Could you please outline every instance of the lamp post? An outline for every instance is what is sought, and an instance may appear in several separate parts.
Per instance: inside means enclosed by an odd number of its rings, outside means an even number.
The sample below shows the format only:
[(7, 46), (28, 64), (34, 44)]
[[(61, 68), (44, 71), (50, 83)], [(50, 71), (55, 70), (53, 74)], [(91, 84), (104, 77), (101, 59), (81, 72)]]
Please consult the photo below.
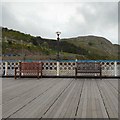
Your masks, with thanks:
[(60, 38), (59, 37), (61, 33), (62, 32), (57, 31), (59, 32), (56, 32), (57, 36), (57, 59), (59, 62), (60, 57), (59, 59), (59, 51), (60, 43), (59, 45)]

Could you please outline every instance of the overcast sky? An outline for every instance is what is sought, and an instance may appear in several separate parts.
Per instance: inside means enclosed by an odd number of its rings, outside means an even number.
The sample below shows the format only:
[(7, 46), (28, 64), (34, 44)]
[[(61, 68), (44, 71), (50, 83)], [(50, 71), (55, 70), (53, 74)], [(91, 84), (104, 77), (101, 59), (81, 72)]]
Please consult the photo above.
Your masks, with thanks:
[(101, 36), (106, 38), (112, 42), (113, 43), (118, 43), (118, 3), (116, 2), (3, 2), (2, 5), (2, 26), (21, 31), (22, 32), (30, 34), (36, 36), (40, 36), (44, 38), (51, 38), (56, 39), (56, 35), (55, 32), (57, 31), (61, 31), (61, 33), (60, 37), (63, 38), (73, 37), (91, 35)]

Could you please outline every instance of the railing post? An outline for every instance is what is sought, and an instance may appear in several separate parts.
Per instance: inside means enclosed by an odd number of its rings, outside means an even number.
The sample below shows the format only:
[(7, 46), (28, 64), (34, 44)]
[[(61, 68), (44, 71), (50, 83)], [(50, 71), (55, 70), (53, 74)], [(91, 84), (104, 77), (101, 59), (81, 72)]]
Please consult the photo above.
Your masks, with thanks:
[(7, 76), (8, 72), (8, 62), (5, 62), (5, 76)]
[(115, 75), (116, 77), (117, 75), (117, 62), (115, 60), (115, 67), (114, 65), (115, 69), (114, 67)]
[(60, 70), (59, 66), (60, 68), (60, 64), (57, 60), (57, 76), (59, 76), (60, 71), (58, 70)]
[(77, 77), (77, 62), (78, 60), (76, 58), (75, 63), (75, 80)]

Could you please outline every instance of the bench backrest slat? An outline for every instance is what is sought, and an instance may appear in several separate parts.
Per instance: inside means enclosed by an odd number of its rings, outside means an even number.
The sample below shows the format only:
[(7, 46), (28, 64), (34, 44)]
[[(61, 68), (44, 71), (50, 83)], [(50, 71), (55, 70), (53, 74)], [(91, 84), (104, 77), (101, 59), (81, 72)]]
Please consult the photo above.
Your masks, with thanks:
[(98, 63), (94, 62), (88, 62), (90, 63), (86, 62), (78, 62), (76, 67), (77, 69), (78, 74), (80, 72), (90, 73), (94, 72), (98, 73), (97, 72), (99, 73), (101, 69), (101, 67), (100, 63), (96, 62)]
[(32, 71), (37, 70), (39, 70), (37, 69), (42, 70), (42, 63), (34, 62), (29, 63), (27, 62), (21, 62), (20, 65), (20, 70), (24, 71), (25, 70), (34, 70)]
[(30, 76), (36, 75), (38, 79), (40, 74), (42, 78), (42, 67), (43, 63), (41, 62), (20, 62), (19, 64), (18, 71), (16, 67), (15, 69), (15, 80), (17, 77), (17, 73), (19, 73), (19, 77), (23, 76), (27, 76), (25, 75)]

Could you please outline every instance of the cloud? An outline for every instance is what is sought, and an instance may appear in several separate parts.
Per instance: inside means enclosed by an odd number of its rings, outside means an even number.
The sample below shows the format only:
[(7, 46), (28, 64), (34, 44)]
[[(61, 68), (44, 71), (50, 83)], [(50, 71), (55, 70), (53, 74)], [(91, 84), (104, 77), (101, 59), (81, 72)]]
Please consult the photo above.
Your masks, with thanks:
[[(118, 43), (118, 12), (117, 3), (82, 3), (82, 6), (76, 8), (76, 13), (72, 19), (70, 19), (69, 24), (71, 24), (71, 26), (69, 26), (69, 31), (73, 31), (72, 34), (74, 31), (74, 34), (78, 35), (96, 35), (105, 37), (110, 40), (114, 43)], [(78, 21), (77, 20), (80, 15), (81, 17), (81, 13), (84, 20), (84, 21), (85, 22), (81, 23)], [(77, 18), (74, 17), (77, 16)], [(74, 27), (71, 27), (72, 26)]]
[(41, 36), (45, 38), (52, 38), (56, 39), (56, 37), (55, 32), (59, 30), (62, 32), (61, 37), (62, 38), (69, 37), (73, 37), (83, 35), (96, 35), (105, 37), (110, 40), (114, 43), (117, 43), (118, 39), (117, 36), (118, 28), (117, 30), (118, 22), (118, 16), (117, 3), (112, 2), (110, 3), (97, 3), (99, 2), (94, 3), (66, 2), (59, 2), (61, 3), (53, 2), (29, 2), (27, 3), (21, 2), (15, 3), (17, 2), (10, 3), (6, 2), (2, 4), (3, 12), (3, 16), (2, 18), (3, 22), (3, 26), (22, 31), (36, 36), (37, 35)]
[(46, 3), (51, 2), (55, 2), (59, 3), (64, 2), (72, 2), (70, 3), (79, 2), (119, 2), (119, 0), (16, 0), (18, 1), (14, 0), (1, 0), (4, 2), (25, 2), (23, 3), (28, 2), (48, 2)]

